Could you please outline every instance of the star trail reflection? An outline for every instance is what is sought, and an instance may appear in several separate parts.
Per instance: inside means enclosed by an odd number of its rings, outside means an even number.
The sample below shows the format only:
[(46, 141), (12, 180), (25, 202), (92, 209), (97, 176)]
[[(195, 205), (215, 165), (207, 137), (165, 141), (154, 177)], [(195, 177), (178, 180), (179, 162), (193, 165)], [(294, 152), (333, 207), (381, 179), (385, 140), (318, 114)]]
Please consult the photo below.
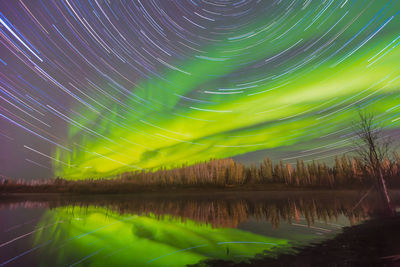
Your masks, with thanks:
[[(263, 192), (252, 192), (236, 194), (190, 195), (141, 194), (131, 195), (46, 195), (15, 196), (0, 200), (0, 216), (6, 220), (0, 220), (0, 226), (5, 230), (0, 232), (0, 265), (9, 266), (31, 265), (52, 266), (66, 265), (71, 266), (119, 266), (123, 265), (140, 266), (183, 266), (196, 263), (207, 258), (231, 260), (242, 260), (263, 252), (268, 256), (295, 251), (293, 247), (307, 245), (331, 238), (341, 232), (342, 227), (357, 224), (363, 220), (368, 219), (379, 207), (374, 197), (369, 197), (355, 208), (361, 193), (351, 192), (338, 192), (314, 191), (312, 196), (306, 192), (271, 192), (267, 195)], [(393, 199), (395, 206), (399, 204), (399, 195), (397, 191)]]

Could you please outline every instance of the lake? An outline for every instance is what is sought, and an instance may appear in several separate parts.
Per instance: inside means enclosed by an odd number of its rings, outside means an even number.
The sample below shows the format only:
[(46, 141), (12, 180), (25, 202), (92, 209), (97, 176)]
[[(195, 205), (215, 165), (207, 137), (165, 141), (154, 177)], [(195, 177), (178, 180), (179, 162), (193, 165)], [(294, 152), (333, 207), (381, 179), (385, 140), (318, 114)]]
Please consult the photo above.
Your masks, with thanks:
[[(271, 256), (293, 252), (293, 248), (312, 244), (333, 238), (345, 227), (357, 224), (369, 219), (378, 207), (376, 197), (371, 195), (359, 203), (365, 191), (357, 191), (260, 192), (192, 193), (160, 194), (154, 193), (130, 195), (97, 195), (79, 196), (57, 195), (23, 195), (1, 196), (0, 201), (0, 266), (184, 266), (208, 259), (217, 259), (241, 261), (261, 253)], [(392, 192), (395, 205), (400, 204), (400, 192)]]

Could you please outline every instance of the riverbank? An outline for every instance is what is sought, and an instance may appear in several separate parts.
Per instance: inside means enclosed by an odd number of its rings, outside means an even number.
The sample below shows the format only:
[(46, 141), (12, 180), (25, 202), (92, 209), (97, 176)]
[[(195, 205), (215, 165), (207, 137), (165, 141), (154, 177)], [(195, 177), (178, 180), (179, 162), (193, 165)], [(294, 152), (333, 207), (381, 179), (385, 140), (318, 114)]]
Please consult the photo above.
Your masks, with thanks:
[(323, 242), (300, 248), (296, 248), (297, 253), (293, 253), (281, 254), (275, 258), (267, 257), (273, 253), (268, 251), (251, 259), (246, 262), (239, 262), (219, 260), (207, 260), (191, 266), (203, 267), (208, 266), (229, 267), (270, 266), (292, 266), (296, 267), (319, 266), (400, 266), (400, 215), (399, 212), (396, 216), (387, 218), (377, 218), (367, 221), (362, 224), (344, 228), (342, 233), (338, 235), (334, 238)]
[(12, 184), (0, 185), (0, 195), (15, 194), (120, 194), (145, 193), (194, 193), (238, 192), (255, 191), (292, 191), (339, 190), (367, 190), (372, 186), (369, 184), (362, 184), (331, 187), (327, 186), (295, 185), (290, 185), (282, 183), (262, 184), (227, 185), (143, 185), (132, 183), (128, 181), (124, 182), (118, 181), (113, 183), (113, 180), (103, 181), (91, 180), (93, 181), (71, 181), (61, 184), (51, 183), (35, 185), (23, 184)]
[[(288, 196), (296, 197), (297, 196), (309, 196), (310, 198), (323, 196), (329, 198), (329, 196), (351, 196), (358, 195), (359, 197), (363, 196), (368, 189), (364, 189), (360, 190), (360, 188), (352, 189), (323, 189), (291, 188), (280, 190), (278, 188), (266, 190), (259, 188), (253, 190), (250, 188), (235, 188), (227, 190), (219, 188), (214, 188), (211, 190), (199, 190), (195, 188), (190, 188), (186, 190), (183, 189), (155, 191), (143, 191), (123, 194), (115, 193), (81, 194), (83, 193), (59, 193), (55, 192), (51, 193), (47, 192), (43, 193), (37, 193), (15, 192), (17, 193), (3, 192), (0, 196), (0, 201), (10, 200), (21, 201), (38, 201), (42, 200), (49, 201), (62, 199), (71, 200), (69, 199), (87, 201), (100, 199), (103, 197), (110, 199), (123, 200), (135, 198), (146, 198), (173, 199), (186, 197), (193, 199), (236, 199), (240, 195), (241, 198), (262, 198), (267, 195), (273, 198), (280, 198)], [(400, 189), (394, 189), (390, 191), (391, 195), (400, 196)], [(374, 190), (369, 196), (376, 194)]]

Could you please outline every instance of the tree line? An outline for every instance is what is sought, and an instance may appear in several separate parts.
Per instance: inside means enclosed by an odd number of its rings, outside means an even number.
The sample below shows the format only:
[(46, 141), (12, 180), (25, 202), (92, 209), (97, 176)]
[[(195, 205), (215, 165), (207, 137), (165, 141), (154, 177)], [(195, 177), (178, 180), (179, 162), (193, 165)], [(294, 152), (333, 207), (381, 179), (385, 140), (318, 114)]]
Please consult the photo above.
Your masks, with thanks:
[[(332, 187), (351, 185), (372, 184), (375, 178), (372, 173), (366, 173), (364, 163), (355, 157), (353, 158), (342, 156), (341, 158), (335, 157), (334, 164), (330, 166), (323, 162), (312, 161), (307, 163), (300, 159), (298, 159), (295, 165), (281, 161), (274, 164), (270, 158), (265, 158), (262, 163), (258, 165), (254, 164), (247, 166), (231, 159), (215, 159), (208, 162), (172, 169), (161, 169), (154, 172), (148, 172), (142, 171), (130, 172), (119, 175), (117, 179), (126, 180), (130, 180), (139, 184), (164, 185), (213, 185), (222, 186), (252, 184), (283, 184), (297, 186), (313, 186)], [(400, 157), (396, 152), (394, 160), (385, 159), (382, 163), (382, 169), (385, 177), (389, 182), (400, 176)]]
[[(343, 157), (336, 157), (333, 164), (329, 165), (323, 162), (312, 161), (307, 163), (300, 159), (295, 164), (280, 162), (274, 163), (267, 157), (260, 164), (247, 166), (230, 158), (226, 159), (214, 159), (209, 161), (188, 166), (184, 165), (179, 168), (169, 169), (164, 168), (154, 171), (135, 171), (119, 174), (113, 179), (89, 179), (75, 181), (59, 178), (47, 180), (37, 180), (29, 181), (5, 179), (0, 179), (0, 191), (5, 191), (21, 189), (22, 191), (28, 187), (33, 192), (37, 189), (59, 192), (112, 192), (117, 193), (121, 192), (134, 191), (134, 188), (149, 187), (177, 187), (181, 186), (188, 187), (204, 186), (219, 187), (228, 187), (246, 185), (286, 185), (292, 187), (308, 187), (341, 188), (355, 186), (366, 186), (373, 185), (376, 179), (373, 173), (368, 173), (363, 162), (357, 158)], [(390, 187), (400, 185), (400, 156), (396, 152), (392, 160), (386, 158), (382, 163), (382, 172)]]

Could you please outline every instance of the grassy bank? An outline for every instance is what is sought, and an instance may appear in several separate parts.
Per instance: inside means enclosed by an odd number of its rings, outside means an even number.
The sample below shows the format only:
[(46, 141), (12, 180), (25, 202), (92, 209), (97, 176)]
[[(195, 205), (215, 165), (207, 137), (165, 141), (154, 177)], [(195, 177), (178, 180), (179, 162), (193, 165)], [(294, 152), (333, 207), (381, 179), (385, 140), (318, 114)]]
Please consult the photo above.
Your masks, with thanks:
[(397, 241), (400, 240), (400, 214), (390, 218), (379, 218), (368, 221), (360, 225), (344, 228), (343, 232), (332, 239), (306, 247), (301, 248), (297, 248), (297, 253), (282, 253), (277, 257), (274, 258), (267, 256), (273, 254), (267, 251), (264, 255), (260, 255), (245, 262), (238, 262), (218, 260), (207, 260), (193, 266), (204, 267), (209, 266), (228, 267), (271, 266), (293, 266), (297, 267), (322, 266), (400, 266), (400, 243)]

